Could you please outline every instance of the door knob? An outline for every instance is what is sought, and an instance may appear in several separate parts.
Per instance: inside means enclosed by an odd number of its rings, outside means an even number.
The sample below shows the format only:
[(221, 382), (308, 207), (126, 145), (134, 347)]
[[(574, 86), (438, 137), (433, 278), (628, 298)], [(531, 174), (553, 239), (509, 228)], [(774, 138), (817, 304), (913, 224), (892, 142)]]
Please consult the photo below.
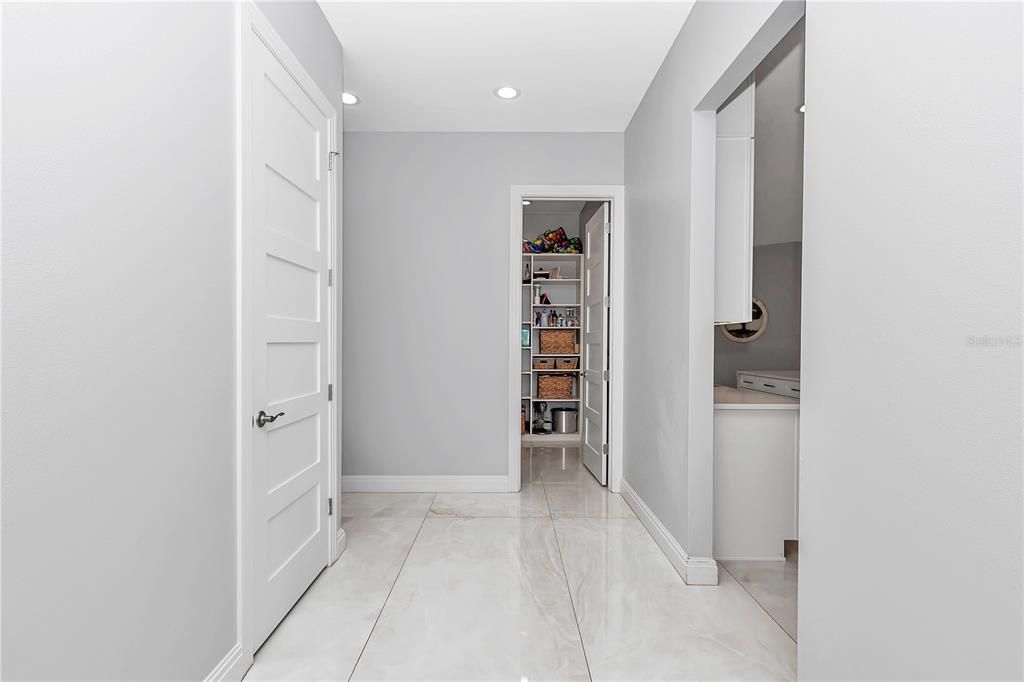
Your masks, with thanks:
[(268, 423), (274, 422), (278, 418), (285, 414), (283, 411), (275, 415), (267, 415), (264, 410), (260, 410), (255, 421), (258, 427), (262, 428)]

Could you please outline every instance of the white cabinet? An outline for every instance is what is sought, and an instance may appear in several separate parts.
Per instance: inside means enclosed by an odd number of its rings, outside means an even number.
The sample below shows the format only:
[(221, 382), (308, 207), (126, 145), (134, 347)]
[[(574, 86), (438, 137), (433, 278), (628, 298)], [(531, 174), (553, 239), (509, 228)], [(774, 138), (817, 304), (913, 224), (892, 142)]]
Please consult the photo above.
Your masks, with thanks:
[(792, 399), (749, 390), (715, 387), (714, 415), (714, 556), (719, 559), (783, 560), (785, 540), (798, 539), (799, 423), (799, 403)]
[(798, 370), (785, 370), (783, 371), (737, 371), (737, 387), (760, 391), (800, 399), (800, 379)]
[(751, 78), (716, 115), (715, 230), (715, 323), (751, 321), (752, 283), (754, 150), (754, 84)]

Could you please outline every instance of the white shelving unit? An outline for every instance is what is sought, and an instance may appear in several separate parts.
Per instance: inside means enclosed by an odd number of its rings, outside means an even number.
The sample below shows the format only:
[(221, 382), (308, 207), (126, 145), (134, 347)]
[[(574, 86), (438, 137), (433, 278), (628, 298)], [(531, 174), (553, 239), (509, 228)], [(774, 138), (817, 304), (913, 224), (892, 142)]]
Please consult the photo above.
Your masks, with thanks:
[[(582, 347), (583, 309), (582, 303), (584, 262), (583, 254), (524, 254), (522, 258), (523, 266), (529, 265), (531, 281), (523, 283), (522, 329), (530, 332), (530, 346), (521, 346), (522, 366), (522, 403), (527, 413), (527, 433), (523, 434), (523, 441), (578, 441), (581, 434), (542, 434), (533, 432), (534, 407), (537, 402), (547, 403), (549, 411), (552, 407), (580, 407), (582, 358), (579, 352), (563, 354), (540, 353), (539, 340), (541, 331), (556, 329), (574, 331), (578, 349)], [(566, 374), (573, 377), (574, 398), (555, 400), (538, 398), (538, 377), (545, 374)], [(534, 369), (533, 364), (535, 358), (578, 358), (577, 367), (573, 369)], [(574, 319), (579, 326), (548, 326), (548, 312), (555, 310), (564, 319)], [(550, 272), (553, 267), (560, 268), (562, 277), (555, 279), (533, 278), (538, 267)], [(551, 302), (547, 304), (534, 303), (534, 287), (540, 287), (542, 292), (547, 294)], [(542, 321), (540, 325), (535, 324), (538, 312)], [(565, 315), (568, 310), (573, 312), (575, 317)]]

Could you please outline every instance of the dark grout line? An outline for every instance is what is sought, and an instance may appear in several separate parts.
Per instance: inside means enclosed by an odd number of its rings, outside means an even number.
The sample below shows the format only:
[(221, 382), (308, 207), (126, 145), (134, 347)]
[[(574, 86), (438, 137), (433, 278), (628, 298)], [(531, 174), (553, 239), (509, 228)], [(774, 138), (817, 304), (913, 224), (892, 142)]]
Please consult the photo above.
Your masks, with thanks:
[(782, 625), (765, 607), (754, 595), (739, 578), (732, 574), (722, 561), (717, 562), (723, 571), (724, 570), (748, 595), (776, 624), (783, 632), (788, 637), (798, 646), (798, 642)]
[(360, 651), (359, 655), (346, 679), (350, 681), (354, 674), (369, 642), (379, 622), (380, 618), (401, 575), (422, 530), (424, 524), (429, 516), (430, 510), (436, 498), (436, 494), (434, 494), (421, 521), (420, 526), (406, 554), (384, 601), (379, 610), (373, 626), (368, 634)]
[(568, 582), (568, 578), (563, 555), (554, 522), (554, 518), (552, 514), (546, 492), (546, 486), (543, 481), (543, 474), (541, 474), (541, 485), (544, 492), (545, 500), (548, 507), (549, 519), (559, 557), (565, 583), (578, 633), (583, 654), (588, 673), (588, 678), (593, 682), (593, 676), (590, 668), (589, 659), (586, 652), (586, 647), (580, 626), (578, 617), (571, 589)]

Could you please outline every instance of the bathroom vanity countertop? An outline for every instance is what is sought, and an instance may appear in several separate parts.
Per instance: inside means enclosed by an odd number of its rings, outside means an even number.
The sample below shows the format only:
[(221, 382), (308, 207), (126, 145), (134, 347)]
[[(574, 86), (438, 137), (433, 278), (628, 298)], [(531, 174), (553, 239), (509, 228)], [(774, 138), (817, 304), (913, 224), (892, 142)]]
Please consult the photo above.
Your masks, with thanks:
[(721, 409), (746, 410), (753, 409), (776, 410), (799, 410), (799, 400), (787, 397), (759, 391), (715, 385), (714, 390), (714, 409)]

